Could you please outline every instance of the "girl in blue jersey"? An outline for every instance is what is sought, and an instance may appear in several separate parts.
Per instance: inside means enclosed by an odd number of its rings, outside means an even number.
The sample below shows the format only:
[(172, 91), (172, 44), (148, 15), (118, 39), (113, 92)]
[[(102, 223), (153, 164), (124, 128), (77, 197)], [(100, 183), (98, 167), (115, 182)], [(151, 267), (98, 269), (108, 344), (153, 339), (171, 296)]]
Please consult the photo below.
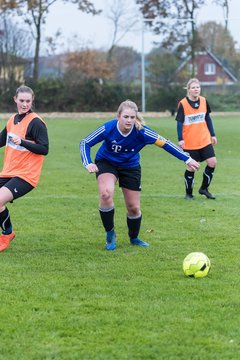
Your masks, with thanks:
[[(199, 168), (199, 164), (181, 149), (174, 144), (160, 136), (154, 131), (147, 127), (144, 122), (138, 111), (137, 105), (130, 100), (126, 100), (119, 105), (117, 118), (104, 124), (91, 133), (80, 142), (80, 146), (81, 156), (83, 164), (89, 173), (96, 173), (98, 183), (99, 195), (99, 210), (101, 218), (106, 234), (106, 250), (116, 250), (116, 234), (114, 228), (114, 203), (113, 198), (116, 182), (118, 181), (123, 193), (127, 212), (127, 222), (129, 239), (131, 244), (146, 247), (150, 245), (138, 237), (140, 229), (142, 217), (140, 206), (141, 176), (140, 157), (139, 153), (142, 148), (149, 144), (154, 144), (165, 150), (174, 156), (183, 161), (194, 171)], [(102, 144), (96, 154), (95, 163), (91, 160), (90, 152), (91, 147), (102, 141)]]

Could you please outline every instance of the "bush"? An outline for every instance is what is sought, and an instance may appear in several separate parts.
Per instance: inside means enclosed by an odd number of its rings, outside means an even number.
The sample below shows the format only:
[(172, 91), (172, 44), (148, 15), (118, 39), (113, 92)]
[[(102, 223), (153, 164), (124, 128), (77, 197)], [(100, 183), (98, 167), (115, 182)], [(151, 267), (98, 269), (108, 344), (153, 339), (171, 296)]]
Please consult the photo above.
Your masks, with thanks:
[[(36, 95), (35, 103), (37, 111), (42, 112), (77, 112), (116, 111), (120, 103), (126, 99), (130, 99), (138, 104), (139, 109), (141, 109), (142, 96), (141, 83), (126, 83), (107, 81), (100, 82), (98, 79), (94, 80), (86, 80), (79, 82), (73, 82), (63, 78), (42, 78), (34, 85), (30, 80), (25, 82), (28, 86), (32, 87)], [(151, 90), (150, 86), (146, 86), (146, 111), (164, 111), (169, 110), (172, 114), (176, 111), (179, 100), (186, 96), (186, 91), (180, 86), (171, 86), (167, 88), (162, 88)], [(234, 87), (227, 88), (224, 93), (211, 89), (203, 89), (202, 93), (208, 100), (213, 111), (239, 111), (239, 97), (240, 89), (238, 85)], [(15, 88), (12, 87), (6, 90), (0, 90), (1, 112), (13, 112), (17, 109), (12, 99), (15, 93), (16, 88), (22, 84), (14, 84)]]

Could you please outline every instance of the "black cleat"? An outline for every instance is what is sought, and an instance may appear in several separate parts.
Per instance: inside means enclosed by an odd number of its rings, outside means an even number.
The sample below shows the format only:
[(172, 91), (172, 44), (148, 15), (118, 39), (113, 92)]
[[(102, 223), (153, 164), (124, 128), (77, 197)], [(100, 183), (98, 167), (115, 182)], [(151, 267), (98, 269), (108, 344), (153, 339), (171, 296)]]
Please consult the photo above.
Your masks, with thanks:
[(199, 190), (199, 194), (204, 195), (209, 199), (215, 199), (215, 196), (208, 191), (208, 189), (204, 189), (200, 188)]
[(186, 200), (195, 200), (195, 197), (191, 194), (186, 194), (185, 197)]

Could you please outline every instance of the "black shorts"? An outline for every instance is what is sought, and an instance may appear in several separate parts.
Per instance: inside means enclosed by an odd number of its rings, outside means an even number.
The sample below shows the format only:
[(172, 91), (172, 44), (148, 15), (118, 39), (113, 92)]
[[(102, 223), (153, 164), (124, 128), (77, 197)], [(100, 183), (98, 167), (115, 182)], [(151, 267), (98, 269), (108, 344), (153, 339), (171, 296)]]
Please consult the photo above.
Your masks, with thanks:
[(215, 157), (215, 154), (214, 149), (212, 144), (207, 145), (207, 146), (197, 150), (190, 150), (184, 149), (185, 152), (189, 153), (190, 157), (196, 161), (201, 162), (213, 157)]
[(10, 190), (13, 195), (13, 199), (16, 199), (21, 197), (32, 190), (34, 188), (31, 184), (20, 178), (19, 177), (7, 178), (0, 177), (0, 188), (4, 186)]
[(119, 168), (110, 164), (110, 163), (104, 160), (99, 160), (95, 162), (99, 170), (96, 174), (96, 177), (104, 173), (109, 173), (114, 174), (117, 179), (119, 182), (119, 187), (121, 187), (132, 190), (137, 191), (141, 191), (141, 167), (140, 165), (136, 167), (128, 168)]

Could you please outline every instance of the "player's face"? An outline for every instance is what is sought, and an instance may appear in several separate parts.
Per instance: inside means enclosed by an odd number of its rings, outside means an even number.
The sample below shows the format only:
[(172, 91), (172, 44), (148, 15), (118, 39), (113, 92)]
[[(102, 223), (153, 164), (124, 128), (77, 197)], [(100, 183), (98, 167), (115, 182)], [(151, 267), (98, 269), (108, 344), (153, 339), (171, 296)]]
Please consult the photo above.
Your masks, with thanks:
[(124, 133), (128, 133), (131, 130), (135, 123), (136, 119), (136, 111), (130, 108), (125, 108), (118, 117), (118, 122), (120, 131)]
[(33, 101), (33, 95), (27, 92), (21, 92), (16, 96), (15, 95), (14, 100), (17, 106), (18, 112), (20, 114), (26, 113), (31, 109)]
[(190, 87), (188, 93), (189, 94), (189, 98), (194, 100), (197, 99), (200, 94), (201, 88), (199, 84), (194, 82), (190, 85)]

